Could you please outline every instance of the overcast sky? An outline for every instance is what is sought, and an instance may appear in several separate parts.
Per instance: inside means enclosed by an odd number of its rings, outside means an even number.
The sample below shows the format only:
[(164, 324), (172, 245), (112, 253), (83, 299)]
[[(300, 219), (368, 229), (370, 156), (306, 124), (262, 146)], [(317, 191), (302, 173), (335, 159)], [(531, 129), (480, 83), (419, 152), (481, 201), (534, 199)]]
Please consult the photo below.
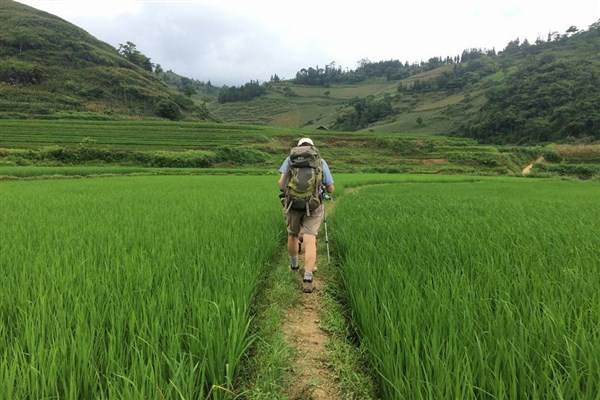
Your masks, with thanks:
[(181, 75), (218, 85), (240, 85), (251, 80), (268, 81), (274, 73), (283, 79), (292, 78), (299, 69), (318, 66), (322, 67), (333, 62), (344, 69), (355, 69), (359, 60), (368, 59), (373, 62), (393, 59), (411, 63), (437, 56), (443, 57), (459, 55), (464, 49), (477, 48), (502, 50), (508, 42), (517, 38), (533, 42), (539, 37), (546, 39), (549, 31), (563, 33), (572, 25), (584, 30), (600, 18), (600, 0), (522, 0), (516, 1), (386, 0), (273, 0), (269, 1), (233, 0), (18, 0), (23, 3), (58, 16), (82, 28), (97, 38), (116, 47), (130, 41), (154, 63)]

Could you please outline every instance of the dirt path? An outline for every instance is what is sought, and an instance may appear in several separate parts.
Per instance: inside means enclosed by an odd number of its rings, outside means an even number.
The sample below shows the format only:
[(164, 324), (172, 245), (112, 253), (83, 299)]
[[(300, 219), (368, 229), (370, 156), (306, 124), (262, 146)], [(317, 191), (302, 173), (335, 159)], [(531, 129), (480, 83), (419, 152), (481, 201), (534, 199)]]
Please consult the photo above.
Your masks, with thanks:
[(522, 170), (522, 175), (526, 175), (530, 173), (532, 168), (536, 164), (544, 161), (544, 157), (542, 156), (541, 156), (532, 163), (528, 165), (524, 168)]
[(327, 361), (324, 346), (329, 337), (320, 327), (320, 311), (322, 307), (322, 292), (323, 282), (317, 279), (315, 273), (315, 291), (310, 294), (304, 294), (300, 303), (288, 312), (283, 328), (286, 339), (291, 346), (298, 350), (293, 365), (293, 372), (297, 377), (290, 390), (289, 400), (312, 399), (337, 399), (341, 394), (336, 387), (336, 383), (331, 371), (327, 367)]
[[(325, 285), (317, 269), (315, 273), (314, 285), (315, 289), (311, 294), (302, 294), (301, 302), (288, 310), (283, 327), (284, 336), (289, 345), (297, 350), (292, 369), (297, 378), (290, 388), (288, 399), (293, 400), (307, 399), (320, 400), (334, 400), (340, 398), (341, 393), (337, 386), (332, 370), (328, 368), (328, 362), (324, 346), (328, 339), (327, 333), (320, 328), (321, 314), (323, 307), (323, 290)], [(327, 268), (327, 254), (319, 249), (317, 261), (317, 267), (321, 269)], [(298, 272), (298, 290), (301, 291), (301, 281), (302, 275)], [(324, 241), (324, 232), (319, 236), (319, 240)], [(334, 204), (329, 204), (326, 212), (328, 212)], [(300, 254), (301, 265), (303, 265), (303, 254)]]

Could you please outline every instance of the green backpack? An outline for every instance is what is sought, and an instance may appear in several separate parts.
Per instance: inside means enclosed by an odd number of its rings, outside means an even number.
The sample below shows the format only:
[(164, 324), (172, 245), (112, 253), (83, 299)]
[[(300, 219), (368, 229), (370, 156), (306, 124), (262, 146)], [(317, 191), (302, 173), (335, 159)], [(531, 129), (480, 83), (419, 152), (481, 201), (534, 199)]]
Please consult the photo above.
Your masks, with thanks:
[(291, 149), (290, 154), (290, 162), (285, 184), (284, 189), (284, 194), (286, 202), (284, 207), (287, 213), (289, 209), (300, 210), (304, 210), (308, 216), (321, 205), (321, 199), (319, 193), (319, 187), (322, 181), (323, 171), (321, 159), (319, 151), (313, 146), (299, 146)]

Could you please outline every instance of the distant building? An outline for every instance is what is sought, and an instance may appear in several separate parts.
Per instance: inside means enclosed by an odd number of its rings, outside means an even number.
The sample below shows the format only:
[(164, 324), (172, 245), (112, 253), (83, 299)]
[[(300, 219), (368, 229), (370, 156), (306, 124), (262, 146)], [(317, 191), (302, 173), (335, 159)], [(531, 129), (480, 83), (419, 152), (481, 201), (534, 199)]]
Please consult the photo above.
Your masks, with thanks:
[(319, 130), (323, 130), (327, 131), (329, 129), (325, 127), (326, 126), (321, 125), (315, 129)]

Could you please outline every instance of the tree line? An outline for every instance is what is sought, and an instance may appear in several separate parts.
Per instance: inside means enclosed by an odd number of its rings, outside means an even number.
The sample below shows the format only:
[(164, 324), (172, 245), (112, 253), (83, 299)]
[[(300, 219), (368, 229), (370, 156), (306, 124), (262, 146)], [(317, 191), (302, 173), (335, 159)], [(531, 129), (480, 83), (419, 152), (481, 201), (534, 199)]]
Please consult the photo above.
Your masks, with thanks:
[(383, 119), (393, 114), (394, 112), (391, 99), (387, 97), (377, 100), (373, 95), (362, 98), (356, 97), (350, 100), (348, 104), (350, 106), (349, 110), (337, 117), (332, 129), (346, 131), (354, 131), (368, 127), (372, 123)]
[(240, 101), (247, 101), (259, 96), (266, 94), (267, 90), (265, 86), (260, 84), (258, 80), (253, 82), (252, 80), (245, 84), (238, 87), (234, 86), (231, 87), (227, 86), (223, 86), (220, 91), (218, 97), (218, 102), (222, 103)]

